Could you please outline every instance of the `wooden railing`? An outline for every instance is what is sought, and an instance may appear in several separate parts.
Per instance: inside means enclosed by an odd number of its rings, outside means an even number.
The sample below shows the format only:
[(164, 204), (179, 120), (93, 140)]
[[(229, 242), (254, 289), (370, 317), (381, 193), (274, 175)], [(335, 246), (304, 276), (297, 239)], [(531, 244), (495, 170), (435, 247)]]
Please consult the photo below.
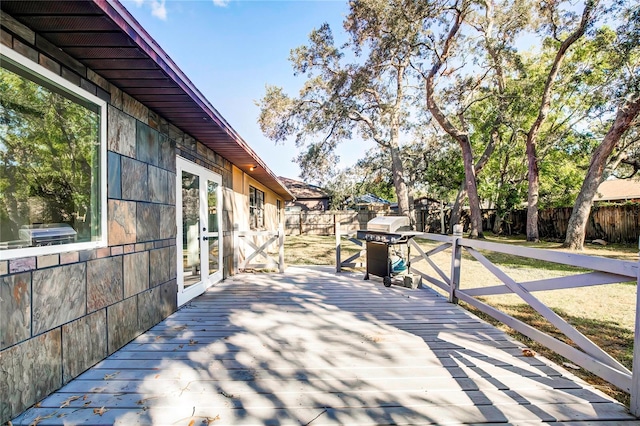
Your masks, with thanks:
[[(567, 289), (634, 281), (640, 285), (640, 263), (548, 250), (530, 248), (435, 234), (424, 233), (417, 237), (441, 243), (428, 251), (424, 251), (415, 239), (409, 241), (411, 252), (418, 254), (410, 258), (410, 272), (443, 290), (452, 304), (461, 300), (554, 351), (567, 359), (629, 393), (631, 397), (630, 411), (640, 418), (640, 312), (636, 309), (633, 366), (631, 371), (599, 347), (592, 341), (557, 314), (532, 293), (540, 291)], [(574, 275), (523, 282), (517, 282), (484, 255), (481, 251), (500, 253), (582, 268), (591, 271)], [(573, 347), (477, 299), (477, 297), (504, 294), (515, 294), (547, 320), (580, 348)], [(460, 288), (461, 256), (464, 250), (498, 279), (502, 284), (486, 287)], [(450, 251), (450, 268), (446, 272), (431, 257), (444, 251)], [(425, 262), (436, 272), (430, 275), (415, 268), (421, 262)], [(638, 294), (636, 289), (636, 308), (640, 306)], [(340, 240), (336, 239), (338, 251)]]
[[(236, 272), (251, 269), (278, 269), (279, 273), (283, 273), (285, 268), (284, 261), (284, 228), (281, 223), (277, 231), (234, 231), (234, 264), (236, 267)], [(277, 244), (278, 259), (276, 260), (267, 250)], [(262, 259), (264, 263), (251, 263), (256, 259)], [(257, 240), (264, 240), (260, 246), (255, 241)], [(241, 256), (241, 245), (244, 249), (244, 256)]]
[[(335, 226), (336, 252), (336, 272), (341, 272), (342, 268), (356, 268), (365, 266), (364, 261), (355, 262), (356, 260), (365, 255), (366, 249), (363, 242), (355, 238), (357, 231), (350, 231), (343, 235), (341, 231), (341, 227), (338, 221)], [(359, 252), (342, 261), (342, 251), (341, 249), (343, 241), (343, 237), (360, 248)]]

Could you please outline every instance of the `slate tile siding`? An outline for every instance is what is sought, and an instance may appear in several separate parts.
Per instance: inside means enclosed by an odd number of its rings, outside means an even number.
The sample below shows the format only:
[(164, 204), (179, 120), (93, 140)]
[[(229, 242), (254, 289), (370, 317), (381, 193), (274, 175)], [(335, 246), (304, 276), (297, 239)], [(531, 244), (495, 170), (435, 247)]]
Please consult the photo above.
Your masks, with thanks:
[(0, 277), (0, 348), (7, 347), (24, 340), (28, 339), (31, 335), (31, 274), (28, 272), (8, 276)]
[(108, 355), (107, 348), (107, 321), (106, 310), (102, 309), (63, 326), (62, 327), (63, 370), (63, 376), (62, 380), (65, 384), (86, 370), (87, 365), (91, 366), (102, 360)]
[(107, 146), (108, 150), (134, 159), (136, 155), (136, 120), (132, 117), (119, 110), (111, 104), (108, 108), (108, 142)]
[(74, 264), (34, 271), (32, 275), (32, 283), (33, 335), (37, 335), (85, 315), (87, 311), (86, 297), (87, 293), (87, 264), (83, 263)]
[(60, 76), (107, 101), (107, 228), (108, 246), (96, 249), (0, 261), (0, 425), (4, 423), (124, 345), (176, 310), (176, 242), (175, 171), (176, 141), (169, 136), (170, 125), (159, 116), (18, 22), (2, 14), (1, 43), (18, 51)]
[(107, 315), (107, 324), (108, 328), (107, 337), (107, 343), (108, 353), (111, 354), (132, 340), (144, 331), (139, 321), (138, 306), (138, 296), (130, 297), (116, 304), (110, 306), (106, 309)]
[(146, 163), (122, 156), (121, 161), (121, 178), (122, 198), (126, 200), (141, 201), (145, 202), (149, 200), (148, 169)]
[(9, 273), (14, 274), (12, 273), (17, 273), (31, 270), (36, 269), (36, 257), (28, 257), (26, 258), (22, 258), (9, 260)]
[(87, 262), (87, 287), (86, 306), (88, 314), (97, 310), (116, 303), (122, 300), (124, 295), (122, 256), (118, 256), (94, 260)]
[(149, 288), (149, 251), (143, 251), (136, 253), (128, 254), (123, 256), (123, 271), (124, 297), (127, 298), (142, 292)]
[(0, 423), (3, 424), (17, 414), (62, 386), (62, 335), (61, 328), (56, 328), (48, 332), (27, 340), (22, 344), (13, 346), (5, 351), (0, 352), (0, 385)]
[[(107, 101), (107, 231), (108, 247), (0, 261), (0, 425), (4, 423), (124, 345), (175, 311), (177, 291), (176, 270), (176, 155), (181, 155), (221, 175), (225, 192), (232, 189), (232, 164), (146, 107), (8, 15), (3, 14), (0, 31), (0, 43), (18, 51), (58, 75)], [(225, 219), (224, 228), (225, 249), (231, 244), (231, 221)], [(233, 250), (227, 249), (225, 257), (225, 278), (232, 269)]]
[[(119, 200), (108, 200), (108, 241), (109, 245), (127, 244), (136, 242), (136, 203), (134, 202)], [(125, 252), (128, 250), (125, 247)]]

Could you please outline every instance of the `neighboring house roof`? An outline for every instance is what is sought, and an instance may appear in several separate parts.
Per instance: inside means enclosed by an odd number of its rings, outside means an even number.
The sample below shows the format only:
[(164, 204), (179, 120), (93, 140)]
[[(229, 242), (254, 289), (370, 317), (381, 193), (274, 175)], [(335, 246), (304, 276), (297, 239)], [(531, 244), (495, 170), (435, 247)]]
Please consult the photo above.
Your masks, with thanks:
[(15, 0), (1, 0), (0, 5), (2, 10), (46, 39), (36, 42), (41, 49), (60, 49), (166, 119), (172, 124), (194, 137), (285, 199), (291, 199), (292, 195), (262, 160), (201, 93), (164, 51), (118, 0), (35, 1)]
[(305, 199), (328, 199), (330, 198), (329, 194), (325, 192), (322, 188), (299, 181), (287, 178), (280, 176), (279, 180), (286, 185), (286, 186), (296, 199), (300, 200)]
[(616, 201), (623, 200), (640, 199), (640, 180), (636, 179), (615, 179), (611, 180), (607, 180), (601, 183), (597, 190), (596, 196), (594, 197), (594, 201)]
[(375, 203), (382, 204), (391, 204), (391, 202), (387, 200), (383, 199), (372, 194), (367, 194), (356, 197), (355, 198), (354, 202), (357, 204), (371, 204)]

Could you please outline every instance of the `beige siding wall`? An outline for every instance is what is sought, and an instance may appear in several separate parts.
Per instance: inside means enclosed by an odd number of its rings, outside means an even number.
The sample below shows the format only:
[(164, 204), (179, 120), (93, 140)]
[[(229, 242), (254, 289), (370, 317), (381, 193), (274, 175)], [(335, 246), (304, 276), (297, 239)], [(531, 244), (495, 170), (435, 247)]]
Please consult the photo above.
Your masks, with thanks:
[[(282, 220), (283, 216), (284, 201), (279, 195), (236, 167), (233, 167), (233, 180), (234, 178), (233, 189), (235, 194), (236, 216), (237, 230), (246, 231), (250, 230), (249, 222), (249, 187), (251, 186), (265, 193), (265, 200), (264, 204), (265, 212), (265, 225), (263, 230), (277, 230), (279, 223), (278, 219)], [(278, 215), (277, 200), (280, 200), (281, 207), (280, 216)]]

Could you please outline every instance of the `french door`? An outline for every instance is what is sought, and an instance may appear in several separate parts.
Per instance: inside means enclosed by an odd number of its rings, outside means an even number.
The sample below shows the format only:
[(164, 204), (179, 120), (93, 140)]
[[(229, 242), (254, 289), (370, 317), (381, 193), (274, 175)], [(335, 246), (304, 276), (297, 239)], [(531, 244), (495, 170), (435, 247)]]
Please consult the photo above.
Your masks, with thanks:
[(223, 276), (222, 265), (223, 247), (222, 243), (221, 220), (222, 193), (221, 188), (221, 176), (190, 161), (177, 156), (176, 163), (176, 178), (177, 259), (178, 307), (202, 293), (213, 284), (221, 280)]

